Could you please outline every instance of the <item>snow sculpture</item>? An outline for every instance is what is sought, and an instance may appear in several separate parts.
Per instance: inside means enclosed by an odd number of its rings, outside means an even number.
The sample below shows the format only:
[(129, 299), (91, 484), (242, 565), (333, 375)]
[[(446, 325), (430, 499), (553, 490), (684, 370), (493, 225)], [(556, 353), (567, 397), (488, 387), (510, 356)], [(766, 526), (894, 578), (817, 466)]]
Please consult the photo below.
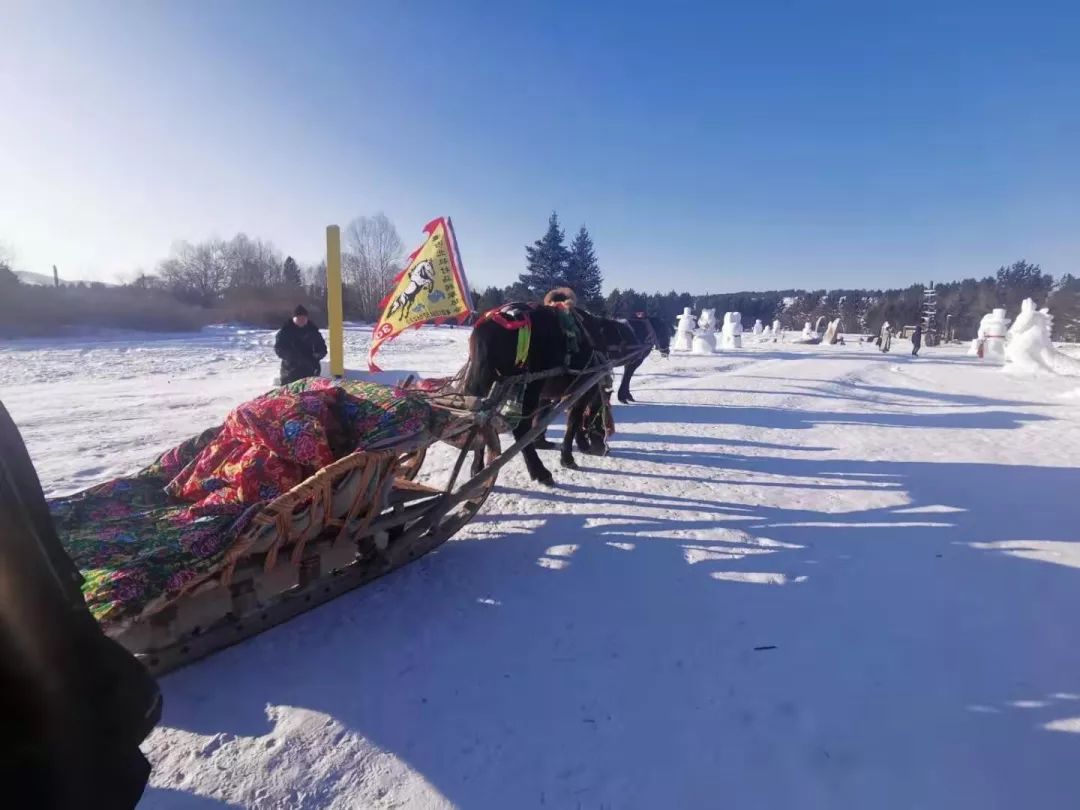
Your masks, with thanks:
[(773, 333), (771, 325), (766, 325), (763, 330), (760, 334), (759, 339), (760, 342), (768, 342), (773, 339)]
[(725, 349), (737, 349), (742, 348), (742, 332), (741, 313), (735, 312), (727, 312), (724, 316), (724, 321), (721, 336), (721, 346)]
[(1080, 375), (1080, 361), (1061, 352), (1053, 344), (1051, 338), (1053, 318), (1047, 309), (1036, 310), (1034, 301), (1030, 298), (1023, 300), (1021, 312), (1007, 333), (1004, 349), (1004, 356), (1007, 363), (1018, 370), (1047, 372), (1066, 375)]
[(1005, 308), (999, 308), (982, 317), (977, 333), (977, 337), (972, 343), (968, 354), (980, 357), (985, 361), (1003, 364), (1005, 360), (1005, 339), (1010, 321), (1006, 316)]
[(716, 351), (716, 339), (715, 334), (717, 322), (715, 315), (715, 309), (704, 309), (698, 320), (698, 329), (694, 332), (692, 344), (692, 354), (710, 354)]
[(690, 307), (686, 307), (677, 322), (675, 339), (671, 347), (673, 351), (682, 352), (689, 352), (692, 348), (692, 341), (694, 333), (694, 318)]
[(802, 340), (811, 340), (817, 337), (812, 328), (811, 323), (808, 321), (806, 321), (802, 333)]
[(762, 323), (760, 319), (756, 319), (752, 329), (754, 335), (760, 337), (764, 332), (764, 328)]
[(822, 339), (822, 342), (827, 345), (834, 345), (839, 342), (840, 336), (841, 320), (838, 318), (829, 322)]

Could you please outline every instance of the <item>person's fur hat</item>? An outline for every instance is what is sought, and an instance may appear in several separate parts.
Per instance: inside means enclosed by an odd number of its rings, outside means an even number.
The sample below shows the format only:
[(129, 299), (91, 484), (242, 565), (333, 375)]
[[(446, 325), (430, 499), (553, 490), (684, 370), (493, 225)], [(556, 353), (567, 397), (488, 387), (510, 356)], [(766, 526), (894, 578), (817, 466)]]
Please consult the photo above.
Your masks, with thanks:
[(544, 298), (544, 305), (550, 305), (556, 303), (565, 302), (572, 306), (577, 305), (577, 299), (576, 295), (572, 289), (568, 287), (560, 287), (552, 290), (547, 293)]

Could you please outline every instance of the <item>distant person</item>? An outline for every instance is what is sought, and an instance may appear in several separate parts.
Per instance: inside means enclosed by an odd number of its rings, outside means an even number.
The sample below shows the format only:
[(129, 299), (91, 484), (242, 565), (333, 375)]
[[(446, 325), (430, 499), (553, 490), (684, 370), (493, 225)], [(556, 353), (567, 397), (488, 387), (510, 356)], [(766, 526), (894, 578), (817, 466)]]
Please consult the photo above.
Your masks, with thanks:
[(913, 348), (912, 349), (912, 356), (917, 357), (922, 345), (922, 324), (916, 326), (911, 339)]
[(882, 326), (879, 338), (879, 343), (880, 349), (883, 353), (887, 353), (891, 349), (892, 329), (890, 324), (887, 320)]
[(281, 361), (280, 385), (285, 385), (308, 377), (319, 376), (321, 369), (321, 360), (327, 355), (327, 347), (318, 328), (310, 321), (306, 308), (300, 304), (294, 311), (294, 316), (283, 325), (276, 335), (274, 350)]

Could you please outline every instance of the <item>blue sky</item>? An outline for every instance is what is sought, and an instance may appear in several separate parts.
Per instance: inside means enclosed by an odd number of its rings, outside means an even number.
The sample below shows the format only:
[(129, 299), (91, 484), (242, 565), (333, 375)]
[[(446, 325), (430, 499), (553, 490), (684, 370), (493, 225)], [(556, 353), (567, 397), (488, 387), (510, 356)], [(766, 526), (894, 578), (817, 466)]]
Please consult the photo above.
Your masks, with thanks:
[(522, 269), (524, 244), (540, 236), (554, 208), (570, 231), (585, 222), (593, 234), (608, 286), (706, 291), (803, 287), (890, 286), (984, 274), (1023, 256), (1055, 274), (1080, 270), (1080, 2), (902, 2), (615, 3), (535, 2), (216, 3), (26, 2), (5, 6), (0, 68), (0, 236), (22, 269), (109, 280), (153, 267), (174, 241), (246, 233), (270, 239), (304, 263), (321, 258), (324, 225), (385, 210), (411, 248), (430, 217), (452, 215), (472, 286), (511, 283)]

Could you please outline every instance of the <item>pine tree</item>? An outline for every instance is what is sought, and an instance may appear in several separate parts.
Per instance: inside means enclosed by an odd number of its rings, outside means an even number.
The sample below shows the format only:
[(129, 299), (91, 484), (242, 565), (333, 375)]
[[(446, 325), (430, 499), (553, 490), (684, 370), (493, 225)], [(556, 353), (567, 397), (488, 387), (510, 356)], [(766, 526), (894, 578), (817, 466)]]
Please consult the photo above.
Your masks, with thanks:
[(520, 276), (520, 282), (528, 288), (532, 297), (538, 299), (543, 297), (549, 290), (567, 284), (567, 267), (569, 255), (564, 242), (564, 234), (559, 225), (557, 213), (553, 212), (549, 219), (548, 229), (544, 236), (532, 245), (525, 248), (527, 261), (526, 272)]
[(622, 298), (622, 294), (620, 289), (616, 287), (611, 291), (607, 297), (605, 305), (605, 310), (608, 315), (612, 317), (623, 317), (623, 315), (619, 310)]
[(497, 287), (489, 286), (478, 295), (474, 292), (475, 305), (474, 307), (475, 311), (482, 314), (502, 305), (505, 301), (503, 290)]
[(1054, 318), (1054, 338), (1061, 340), (1076, 341), (1080, 335), (1080, 280), (1069, 274), (1065, 274), (1055, 285), (1048, 302), (1051, 314)]
[(1034, 298), (1037, 304), (1042, 305), (1051, 290), (1053, 279), (1047, 274), (1043, 273), (1039, 265), (1020, 260), (1007, 267), (1001, 266), (996, 273), (996, 282), (999, 306), (1003, 306), (1011, 313), (1020, 309), (1021, 302), (1028, 297)]
[(282, 279), (285, 286), (298, 288), (302, 286), (302, 278), (298, 264), (292, 256), (288, 256), (284, 262), (282, 270)]
[(591, 238), (585, 226), (582, 225), (569, 250), (566, 279), (568, 285), (575, 291), (581, 304), (587, 309), (597, 312), (604, 312), (604, 300), (602, 296), (602, 275)]

